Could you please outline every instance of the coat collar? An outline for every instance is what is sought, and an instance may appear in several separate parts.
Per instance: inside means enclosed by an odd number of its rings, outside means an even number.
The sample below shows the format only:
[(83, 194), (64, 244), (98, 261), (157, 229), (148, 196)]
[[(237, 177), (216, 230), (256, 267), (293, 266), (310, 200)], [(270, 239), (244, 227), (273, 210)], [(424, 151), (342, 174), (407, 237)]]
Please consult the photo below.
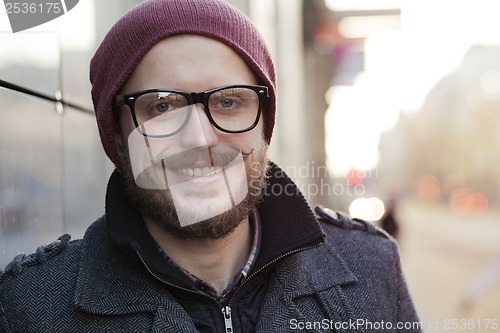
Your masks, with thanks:
[[(158, 312), (161, 307), (172, 318), (189, 323), (189, 317), (159, 280), (152, 277), (138, 257), (137, 248), (141, 248), (141, 256), (158, 255), (150, 249), (143, 250), (138, 239), (154, 241), (145, 228), (139, 215), (133, 209), (126, 198), (116, 172), (112, 175), (108, 187), (106, 205), (106, 216), (95, 222), (86, 233), (76, 288), (75, 299), (77, 306), (90, 313), (113, 315), (140, 312)], [(290, 179), (276, 166), (271, 165), (268, 186), (288, 186), (290, 195), (275, 196), (272, 191), (266, 194), (263, 201), (258, 207), (262, 220), (263, 233), (261, 252), (251, 275), (278, 261), (284, 264), (277, 266), (276, 274), (279, 285), (269, 287), (271, 291), (264, 303), (273, 306), (271, 300), (277, 297), (282, 297), (281, 308), (275, 304), (276, 313), (290, 314), (286, 307), (290, 305), (284, 300), (305, 294), (310, 294), (324, 289), (356, 282), (356, 278), (332, 245), (325, 241), (325, 235), (305, 200)], [(288, 255), (296, 251), (298, 255)], [(309, 248), (306, 252), (299, 250)]]

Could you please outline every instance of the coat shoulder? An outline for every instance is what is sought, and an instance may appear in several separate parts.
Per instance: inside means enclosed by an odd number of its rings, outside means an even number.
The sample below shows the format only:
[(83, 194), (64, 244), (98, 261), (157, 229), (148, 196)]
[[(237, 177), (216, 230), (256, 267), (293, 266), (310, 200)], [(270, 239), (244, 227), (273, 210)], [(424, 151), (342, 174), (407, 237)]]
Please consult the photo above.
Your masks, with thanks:
[(32, 275), (28, 272), (43, 270), (52, 266), (68, 266), (58, 263), (61, 261), (71, 261), (70, 257), (73, 257), (74, 252), (79, 252), (79, 250), (81, 240), (71, 240), (71, 236), (68, 234), (64, 234), (56, 240), (46, 245), (39, 246), (34, 253), (28, 254), (20, 254), (14, 257), (12, 261), (6, 266), (4, 271), (0, 275), (0, 286), (8, 280), (12, 280), (23, 279), (27, 275)]
[(0, 273), (0, 287), (4, 284), (6, 280), (12, 280), (39, 279), (41, 272), (65, 272), (74, 271), (79, 264), (81, 254), (85, 249), (87, 242), (88, 244), (87, 236), (91, 231), (96, 230), (102, 233), (102, 229), (104, 222), (104, 216), (94, 222), (88, 229), (83, 239), (71, 240), (70, 234), (64, 234), (54, 241), (46, 245), (39, 246), (34, 253), (28, 254), (19, 254), (6, 266), (4, 271)]
[(314, 210), (318, 216), (318, 220), (324, 231), (327, 237), (326, 240), (342, 258), (358, 271), (363, 267), (362, 272), (357, 272), (360, 274), (372, 274), (378, 265), (384, 265), (386, 272), (381, 271), (380, 274), (384, 274), (395, 269), (399, 264), (399, 248), (397, 242), (387, 233), (369, 222), (359, 219), (352, 219), (343, 214), (327, 208), (318, 207)]
[(356, 231), (361, 232), (360, 236), (367, 237), (372, 236), (390, 240), (394, 240), (389, 234), (380, 228), (364, 220), (356, 218), (349, 218), (346, 214), (332, 210), (332, 209), (320, 206), (316, 206), (314, 210), (319, 221), (326, 229), (330, 229), (332, 227), (346, 231)]

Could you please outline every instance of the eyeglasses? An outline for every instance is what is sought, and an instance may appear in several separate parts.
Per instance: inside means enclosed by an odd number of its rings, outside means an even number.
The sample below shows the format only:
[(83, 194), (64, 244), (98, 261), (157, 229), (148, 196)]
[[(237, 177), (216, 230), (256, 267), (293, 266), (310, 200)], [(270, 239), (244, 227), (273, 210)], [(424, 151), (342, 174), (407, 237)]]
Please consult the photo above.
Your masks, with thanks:
[(241, 133), (252, 130), (258, 124), (262, 109), (269, 97), (268, 87), (257, 85), (232, 85), (217, 88), (203, 92), (189, 92), (166, 89), (150, 89), (122, 95), (116, 95), (113, 102), (114, 109), (127, 105), (131, 113), (135, 125), (142, 135), (149, 137), (167, 137), (177, 134), (188, 124), (194, 104), (202, 104), (208, 119), (213, 126), (221, 131), (228, 133)]

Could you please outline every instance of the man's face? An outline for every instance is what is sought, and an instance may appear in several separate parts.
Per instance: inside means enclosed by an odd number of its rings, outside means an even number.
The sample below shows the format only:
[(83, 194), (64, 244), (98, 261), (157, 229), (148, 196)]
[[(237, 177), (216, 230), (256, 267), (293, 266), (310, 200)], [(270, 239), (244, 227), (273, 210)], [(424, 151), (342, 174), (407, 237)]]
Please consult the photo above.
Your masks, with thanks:
[[(156, 223), (175, 236), (186, 238), (220, 238), (227, 234), (247, 218), (250, 210), (259, 201), (267, 164), (266, 153), (267, 147), (263, 138), (263, 118), (251, 131), (235, 134), (226, 133), (215, 128), (208, 118), (203, 104), (196, 104), (170, 112), (166, 112), (136, 128), (127, 105), (119, 110), (119, 119), (121, 131), (119, 145), (122, 173), (127, 184), (129, 196), (136, 207), (148, 221)], [(205, 37), (190, 35), (181, 35), (168, 38), (155, 45), (140, 62), (122, 89), (121, 94), (128, 94), (149, 89), (164, 88), (189, 92), (201, 92), (224, 86), (235, 85), (253, 85), (257, 83), (255, 77), (245, 63), (232, 49), (217, 41)], [(154, 104), (154, 110), (171, 110), (167, 107), (176, 103), (170, 96), (154, 94), (144, 107)], [(168, 130), (169, 126), (175, 124), (176, 119), (188, 119), (180, 122), (180, 130), (173, 135), (154, 137), (143, 136), (142, 132)], [(137, 119), (140, 100), (135, 101)]]

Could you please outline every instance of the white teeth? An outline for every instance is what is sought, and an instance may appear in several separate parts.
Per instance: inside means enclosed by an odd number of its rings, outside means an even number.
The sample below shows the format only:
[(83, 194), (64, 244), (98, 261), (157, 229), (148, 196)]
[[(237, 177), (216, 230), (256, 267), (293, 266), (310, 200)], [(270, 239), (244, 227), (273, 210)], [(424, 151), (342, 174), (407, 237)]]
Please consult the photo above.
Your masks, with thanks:
[(222, 166), (217, 166), (219, 167), (212, 167), (196, 168), (192, 168), (178, 169), (177, 171), (182, 174), (187, 176), (194, 177), (198, 177), (207, 176), (221, 172), (223, 168)]

